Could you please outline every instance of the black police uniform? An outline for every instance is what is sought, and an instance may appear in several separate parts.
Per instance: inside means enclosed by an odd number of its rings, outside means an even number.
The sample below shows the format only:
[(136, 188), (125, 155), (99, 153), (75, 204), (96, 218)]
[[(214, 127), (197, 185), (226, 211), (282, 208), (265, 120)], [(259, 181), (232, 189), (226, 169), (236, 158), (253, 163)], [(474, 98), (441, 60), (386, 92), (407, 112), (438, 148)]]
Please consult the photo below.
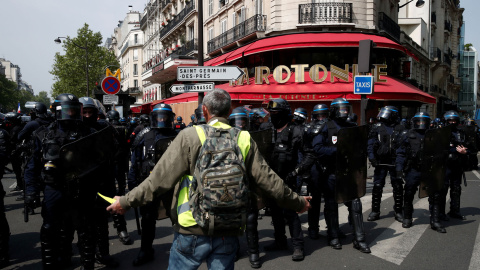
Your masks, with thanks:
[(382, 122), (380, 122), (373, 125), (369, 133), (367, 151), (369, 159), (374, 167), (374, 185), (372, 191), (372, 211), (368, 218), (369, 221), (379, 220), (380, 216), (380, 211), (381, 199), (387, 173), (390, 174), (391, 183), (393, 190), (395, 219), (401, 223), (403, 220), (403, 182), (402, 178), (397, 176), (395, 165), (396, 150), (399, 145), (399, 141), (402, 133), (405, 129), (404, 126), (393, 123), (389, 124)]
[[(131, 191), (134, 188), (147, 178), (153, 168), (158, 160), (155, 160), (155, 145), (158, 140), (162, 139), (175, 137), (178, 134), (171, 127), (171, 120), (169, 128), (154, 128), (148, 129), (146, 133), (141, 132), (136, 139), (141, 141), (137, 144), (135, 144), (132, 153), (131, 160), (132, 168), (129, 172), (128, 179), (128, 186)], [(133, 262), (133, 266), (139, 266), (153, 259), (154, 248), (152, 247), (155, 236), (156, 224), (160, 202), (162, 202), (166, 210), (167, 215), (169, 216), (173, 194), (173, 189), (165, 194), (156, 198), (150, 203), (144, 206), (140, 207), (140, 212), (142, 216), (141, 224), (142, 230), (140, 251), (137, 257)], [(168, 105), (167, 108), (171, 110)]]
[(10, 161), (12, 165), (12, 168), (16, 177), (16, 182), (17, 186), (14, 191), (19, 191), (23, 189), (24, 183), (22, 176), (22, 166), (21, 149), (17, 149), (17, 146), (20, 145), (20, 141), (18, 139), (18, 135), (24, 126), (20, 119), (20, 114), (14, 112), (10, 112), (5, 115), (6, 124), (5, 127), (6, 131), (10, 134), (10, 144), (11, 144), (9, 148), (11, 152), (10, 155)]
[(1, 180), (3, 177), (5, 167), (9, 161), (9, 157), (10, 149), (9, 151), (10, 143), (10, 136), (7, 131), (6, 131), (0, 127), (0, 189), (0, 227), (0, 268), (6, 267), (9, 263), (9, 239), (10, 234), (9, 225), (6, 218), (5, 214), (5, 210), (4, 199), (6, 193), (1, 182)]
[[(395, 163), (396, 165), (397, 175), (405, 174), (404, 196), (403, 215), (403, 222), (402, 227), (406, 228), (410, 228), (412, 224), (413, 204), (414, 196), (420, 183), (422, 175), (423, 155), (422, 151), (426, 129), (415, 129), (415, 128), (403, 133), (400, 145), (396, 152), (397, 154)], [(439, 232), (445, 233), (446, 231), (440, 222), (440, 208), (442, 200), (441, 192), (437, 192), (429, 197), (429, 201), (432, 206), (431, 209), (431, 216), (430, 220), (431, 228)], [(424, 113), (417, 113), (418, 117), (426, 117)]]
[(178, 133), (186, 127), (185, 123), (184, 123), (180, 121), (180, 122), (175, 123), (174, 126), (174, 130)]

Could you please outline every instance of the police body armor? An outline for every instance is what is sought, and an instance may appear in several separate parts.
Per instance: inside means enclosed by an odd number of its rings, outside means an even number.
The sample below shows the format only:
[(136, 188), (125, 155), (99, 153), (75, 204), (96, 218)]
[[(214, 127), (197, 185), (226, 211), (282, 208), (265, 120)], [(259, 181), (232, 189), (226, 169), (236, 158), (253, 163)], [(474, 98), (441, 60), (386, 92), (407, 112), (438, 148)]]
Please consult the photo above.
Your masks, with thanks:
[[(413, 145), (410, 141), (410, 145), (412, 153), (411, 155), (413, 160), (419, 162), (415, 165), (421, 172), (421, 177), (419, 193), (419, 198), (423, 198), (429, 196), (442, 190), (445, 182), (445, 171), (451, 135), (451, 127), (448, 126), (440, 128), (427, 130), (422, 145), (422, 140), (412, 138), (412, 133), (409, 134), (409, 140), (414, 139)], [(414, 153), (416, 150), (417, 154)]]
[(271, 156), (270, 164), (269, 164), (272, 168), (281, 178), (285, 179), (288, 173), (292, 172), (294, 170), (297, 163), (297, 158), (298, 157), (294, 156), (292, 143), (293, 135), (293, 130), (295, 127), (295, 125), (290, 123), (278, 136), (276, 140), (273, 148), (273, 152)]
[(405, 127), (401, 125), (396, 125), (393, 129), (392, 134), (389, 134), (387, 129), (383, 123), (378, 123), (373, 126), (372, 131), (377, 133), (377, 142), (374, 146), (374, 154), (376, 158), (380, 165), (389, 165), (393, 166), (395, 160), (396, 154), (396, 149), (398, 148), (401, 134), (405, 129)]
[[(335, 173), (336, 177), (335, 186), (335, 195), (337, 203), (344, 203), (364, 196), (366, 193), (367, 161), (367, 149), (368, 127), (364, 125), (365, 126), (358, 126), (343, 128), (337, 131), (337, 138), (336, 143), (337, 147), (336, 164), (336, 169)], [(329, 126), (329, 134), (331, 129)], [(332, 137), (332, 142), (335, 140)], [(330, 126), (334, 125), (333, 122)]]

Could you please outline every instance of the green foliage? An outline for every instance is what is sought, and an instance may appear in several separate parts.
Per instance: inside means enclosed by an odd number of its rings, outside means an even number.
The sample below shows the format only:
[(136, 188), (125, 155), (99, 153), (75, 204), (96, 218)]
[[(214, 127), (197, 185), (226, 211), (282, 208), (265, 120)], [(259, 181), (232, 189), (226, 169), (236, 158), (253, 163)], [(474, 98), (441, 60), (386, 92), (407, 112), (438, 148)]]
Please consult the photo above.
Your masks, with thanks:
[(14, 82), (7, 79), (5, 75), (0, 75), (0, 110), (3, 112), (10, 111), (17, 106), (17, 102), (18, 102), (16, 97), (17, 93), (17, 84)]
[(470, 51), (470, 47), (474, 46), (472, 45), (474, 44), (469, 43), (464, 45), (464, 49), (467, 51)]
[[(92, 91), (95, 87), (95, 81), (99, 82), (101, 78), (105, 76), (105, 67), (109, 65), (120, 66), (113, 52), (107, 50), (102, 44), (102, 35), (98, 32), (94, 33), (85, 22), (84, 26), (77, 31), (77, 37), (71, 38), (67, 36), (62, 45), (65, 50), (65, 55), (56, 54), (54, 61), (53, 68), (50, 72), (54, 77), (54, 82), (52, 88), (52, 96), (53, 98), (62, 93), (71, 93), (78, 97), (91, 96)], [(89, 91), (87, 96), (86, 77), (86, 71), (87, 55), (88, 57)]]

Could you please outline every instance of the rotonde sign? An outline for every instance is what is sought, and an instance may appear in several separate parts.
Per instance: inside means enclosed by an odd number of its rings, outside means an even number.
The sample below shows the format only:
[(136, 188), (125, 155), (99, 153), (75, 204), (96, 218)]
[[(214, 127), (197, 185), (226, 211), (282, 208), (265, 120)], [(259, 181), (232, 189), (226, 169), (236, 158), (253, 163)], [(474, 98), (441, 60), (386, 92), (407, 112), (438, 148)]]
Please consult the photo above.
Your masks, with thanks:
[[(305, 70), (309, 68), (309, 77), (315, 83), (321, 83), (328, 79), (333, 83), (335, 78), (337, 78), (346, 82), (350, 82), (350, 73), (348, 64), (345, 65), (345, 69), (340, 68), (330, 64), (330, 78), (327, 78), (329, 74), (327, 68), (321, 64), (316, 64), (310, 67), (306, 64), (296, 64), (290, 66), (290, 68), (284, 65), (277, 66), (273, 71), (273, 78), (278, 84), (282, 84), (288, 82), (292, 76), (295, 76), (295, 83), (301, 83), (305, 82)], [(269, 68), (265, 66), (255, 67), (255, 84), (270, 84), (269, 76), (271, 72)], [(381, 64), (376, 64), (371, 72), (374, 78), (374, 82), (387, 82), (386, 78), (381, 80), (380, 76), (384, 76), (388, 74), (382, 70), (387, 68), (387, 65)], [(237, 85), (250, 84), (248, 72), (248, 68), (243, 68), (245, 74), (235, 81), (230, 81), (230, 85), (234, 86)], [(360, 75), (358, 72), (358, 64), (352, 64), (352, 71), (353, 77)], [(319, 76), (323, 73), (322, 77)]]

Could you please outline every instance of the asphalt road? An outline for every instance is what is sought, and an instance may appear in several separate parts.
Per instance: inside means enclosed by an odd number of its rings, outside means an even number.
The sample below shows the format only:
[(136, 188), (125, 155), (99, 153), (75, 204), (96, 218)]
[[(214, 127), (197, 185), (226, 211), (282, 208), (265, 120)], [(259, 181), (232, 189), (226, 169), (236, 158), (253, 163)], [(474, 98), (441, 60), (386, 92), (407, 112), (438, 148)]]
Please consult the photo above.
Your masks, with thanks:
[[(371, 246), (372, 254), (363, 254), (352, 247), (352, 231), (347, 221), (346, 206), (339, 206), (339, 212), (341, 228), (346, 234), (346, 238), (342, 239), (343, 250), (335, 250), (327, 246), (326, 227), (322, 216), (320, 221), (321, 237), (317, 240), (312, 240), (307, 237), (307, 214), (302, 214), (301, 219), (304, 224), (306, 259), (301, 262), (292, 262), (291, 257), (292, 247), (290, 242), (290, 251), (265, 253), (262, 248), (273, 241), (273, 228), (270, 224), (271, 218), (266, 216), (259, 220), (259, 229), (262, 269), (367, 269), (371, 270), (400, 269), (443, 269), (480, 270), (480, 174), (476, 171), (467, 173), (468, 187), (462, 187), (461, 212), (468, 217), (466, 221), (452, 220), (444, 223), (448, 233), (441, 234), (429, 229), (428, 199), (414, 199), (414, 226), (409, 229), (403, 229), (400, 224), (393, 219), (393, 199), (389, 183), (385, 188), (382, 202), (381, 219), (375, 222), (365, 222), (367, 242)], [(15, 200), (19, 193), (9, 193), (10, 187), (15, 183), (13, 174), (6, 174), (2, 181), (7, 193), (5, 200), (7, 218), (11, 229), (10, 247), (11, 265), (5, 269), (41, 269), (39, 234), (41, 223), (41, 214), (32, 215), (28, 224), (23, 221), (23, 203)], [(133, 211), (129, 211), (126, 216), (128, 229), (134, 241), (133, 245), (126, 246), (121, 244), (110, 222), (110, 253), (122, 264), (116, 269), (133, 269), (132, 262), (138, 252), (140, 245), (140, 238), (137, 233)], [(173, 231), (169, 220), (162, 220), (157, 222), (156, 238), (154, 242), (155, 260), (137, 269), (167, 269), (169, 252), (173, 238)], [(241, 257), (235, 265), (236, 269), (251, 269), (246, 254), (246, 238), (241, 236)], [(366, 196), (362, 198), (365, 221), (370, 212), (371, 196), (369, 188)], [(80, 258), (75, 244), (72, 270), (80, 268)], [(104, 268), (100, 265), (95, 265), (97, 269)], [(207, 269), (205, 264), (199, 269)], [(371, 168), (368, 175), (372, 174)]]

